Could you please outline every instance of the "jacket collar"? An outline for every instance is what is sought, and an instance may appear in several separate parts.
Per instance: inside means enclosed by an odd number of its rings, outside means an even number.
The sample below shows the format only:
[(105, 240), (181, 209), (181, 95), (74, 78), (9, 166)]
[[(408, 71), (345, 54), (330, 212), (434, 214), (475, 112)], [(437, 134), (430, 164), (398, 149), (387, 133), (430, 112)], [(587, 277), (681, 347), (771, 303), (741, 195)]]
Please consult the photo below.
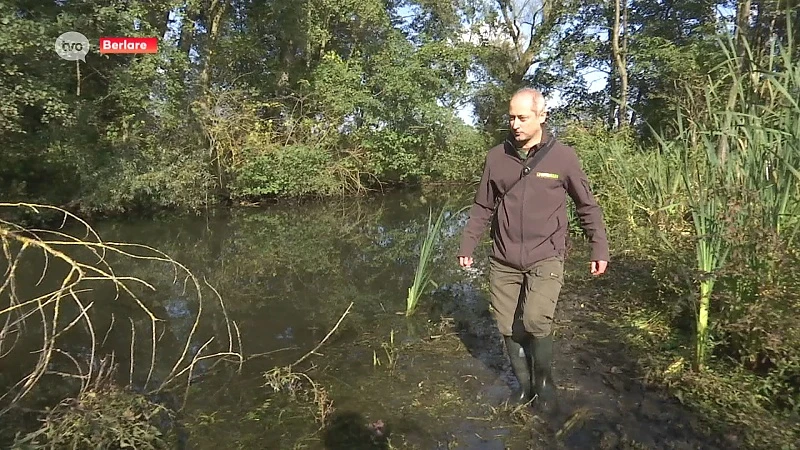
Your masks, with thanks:
[[(504, 142), (504, 147), (505, 153), (511, 156), (518, 156), (516, 142), (514, 138), (513, 133), (509, 131)], [(552, 139), (554, 138), (545, 124), (542, 124), (542, 137), (541, 141), (532, 148), (533, 152), (540, 149)]]

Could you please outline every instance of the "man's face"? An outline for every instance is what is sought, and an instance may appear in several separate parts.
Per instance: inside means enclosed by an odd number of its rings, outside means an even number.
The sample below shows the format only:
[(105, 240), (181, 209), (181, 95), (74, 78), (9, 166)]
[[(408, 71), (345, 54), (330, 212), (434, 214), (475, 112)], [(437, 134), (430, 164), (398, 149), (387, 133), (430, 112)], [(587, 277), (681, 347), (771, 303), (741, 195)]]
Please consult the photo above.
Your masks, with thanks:
[(522, 95), (511, 99), (509, 110), (509, 124), (517, 142), (523, 145), (532, 139), (540, 135), (542, 130), (541, 126), (544, 122), (546, 118), (546, 114), (542, 109), (542, 105), (538, 105), (534, 98), (529, 95)]

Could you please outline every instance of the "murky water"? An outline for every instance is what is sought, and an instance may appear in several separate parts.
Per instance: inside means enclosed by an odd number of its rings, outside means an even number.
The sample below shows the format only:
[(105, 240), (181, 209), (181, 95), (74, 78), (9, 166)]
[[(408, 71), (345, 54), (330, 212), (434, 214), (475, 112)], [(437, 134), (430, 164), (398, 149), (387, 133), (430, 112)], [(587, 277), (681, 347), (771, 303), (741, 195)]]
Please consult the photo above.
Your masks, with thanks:
[[(153, 373), (148, 370), (152, 350), (147, 343), (153, 332), (145, 313), (130, 300), (111, 301), (115, 293), (107, 284), (86, 295), (97, 302), (92, 312), (99, 335), (104, 337), (99, 353), (114, 351), (121, 379), (152, 388), (178, 372), (193, 355), (227, 350), (231, 334), (247, 360), (240, 366), (229, 364), (214, 365), (215, 359), (202, 360), (180, 379), (195, 379), (180, 415), (184, 449), (390, 448), (451, 449), (553, 448), (554, 443), (571, 448), (624, 448), (617, 425), (626, 421), (612, 417), (598, 423), (593, 418), (555, 437), (561, 426), (541, 426), (524, 411), (513, 411), (502, 404), (513, 383), (500, 341), (488, 313), (485, 293), (485, 245), (481, 247), (474, 272), (457, 268), (455, 256), (466, 214), (454, 214), (472, 199), (468, 188), (452, 191), (395, 193), (368, 199), (228, 210), (195, 217), (100, 222), (92, 225), (105, 241), (139, 243), (157, 248), (188, 267), (202, 287), (205, 280), (220, 293), (224, 310), (209, 288), (203, 288), (202, 315), (197, 321), (201, 303), (180, 275), (175, 283), (168, 264), (117, 257), (109, 258), (117, 273), (147, 279), (157, 290), (139, 289), (135, 291), (162, 321), (156, 327), (158, 344)], [(435, 286), (423, 295), (418, 311), (410, 319), (403, 315), (408, 288), (412, 282), (430, 208), (435, 214), (447, 202), (449, 211), (432, 266)], [(569, 390), (564, 424), (591, 398), (598, 411), (617, 400), (581, 392), (582, 378), (600, 375), (583, 373), (563, 380)], [(292, 370), (300, 374), (292, 385), (277, 392), (267, 385), (266, 372), (293, 363), (317, 346), (351, 307), (329, 340)], [(653, 421), (634, 422), (629, 431), (640, 442), (669, 435), (672, 425), (648, 431)], [(89, 352), (84, 333), (77, 327), (70, 345), (77, 354)], [(575, 349), (570, 357), (558, 363), (568, 373), (587, 357)], [(136, 337), (134, 372), (128, 366), (131, 330)], [(179, 407), (184, 399), (180, 390), (170, 398)], [(565, 307), (569, 311), (570, 294), (569, 286), (565, 291)], [(585, 250), (578, 245), (576, 258), (585, 258)], [(594, 390), (604, 390), (597, 377)], [(226, 315), (236, 327), (227, 328)], [(570, 263), (585, 266), (584, 259)]]

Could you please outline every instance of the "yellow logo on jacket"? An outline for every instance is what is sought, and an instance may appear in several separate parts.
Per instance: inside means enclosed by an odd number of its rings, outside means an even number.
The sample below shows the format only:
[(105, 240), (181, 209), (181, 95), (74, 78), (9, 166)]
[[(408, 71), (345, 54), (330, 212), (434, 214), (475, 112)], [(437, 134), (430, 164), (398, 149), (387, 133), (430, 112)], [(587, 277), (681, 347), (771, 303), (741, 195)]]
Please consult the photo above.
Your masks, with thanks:
[(542, 172), (538, 172), (537, 171), (536, 176), (540, 178), (559, 179), (559, 175), (554, 173)]

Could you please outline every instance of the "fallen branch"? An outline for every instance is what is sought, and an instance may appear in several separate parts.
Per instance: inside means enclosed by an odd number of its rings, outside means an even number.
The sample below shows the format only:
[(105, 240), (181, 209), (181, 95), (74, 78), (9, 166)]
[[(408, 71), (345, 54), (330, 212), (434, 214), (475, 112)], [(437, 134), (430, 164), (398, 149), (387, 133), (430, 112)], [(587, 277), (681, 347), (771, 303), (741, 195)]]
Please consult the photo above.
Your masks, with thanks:
[(334, 333), (350, 310), (353, 305), (352, 301), (346, 310), (335, 325), (316, 347), (295, 362), (289, 366), (289, 370), (292, 367), (297, 365), (316, 352), (330, 337)]

